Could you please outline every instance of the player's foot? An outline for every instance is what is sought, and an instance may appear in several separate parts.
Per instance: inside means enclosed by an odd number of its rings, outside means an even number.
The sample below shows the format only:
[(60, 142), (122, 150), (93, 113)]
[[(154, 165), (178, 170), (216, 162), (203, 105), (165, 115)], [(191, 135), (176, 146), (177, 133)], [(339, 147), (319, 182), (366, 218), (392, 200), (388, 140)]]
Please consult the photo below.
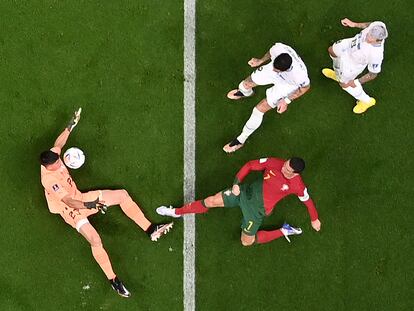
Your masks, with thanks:
[(289, 243), (291, 242), (288, 236), (291, 235), (298, 235), (302, 233), (302, 232), (301, 228), (297, 228), (293, 227), (286, 223), (282, 226), (281, 230), (285, 237)]
[(131, 296), (130, 292), (127, 290), (125, 286), (122, 282), (118, 277), (113, 278), (115, 279), (109, 280), (112, 287), (120, 296), (127, 298)]
[(339, 82), (339, 80), (334, 70), (328, 68), (324, 68), (322, 71), (322, 74), (326, 77), (338, 82)]
[(149, 229), (148, 233), (152, 241), (156, 241), (163, 235), (167, 234), (173, 226), (173, 222), (171, 222), (169, 223), (163, 224), (159, 224), (155, 225), (153, 224), (149, 227), (148, 231)]
[(164, 216), (167, 216), (177, 218), (181, 217), (181, 215), (177, 215), (175, 212), (175, 207), (174, 209), (171, 205), (169, 206), (161, 206), (156, 209), (157, 214)]
[(375, 105), (376, 104), (376, 100), (375, 99), (371, 97), (369, 101), (370, 102), (363, 102), (358, 100), (355, 107), (353, 108), (353, 112), (357, 114), (360, 114), (364, 112), (369, 108)]
[(227, 95), (228, 98), (234, 100), (240, 99), (243, 98), (252, 96), (254, 92), (252, 91), (251, 95), (247, 96), (242, 93), (239, 89), (233, 89), (235, 90), (231, 90)]
[(236, 151), (242, 147), (243, 147), (243, 144), (240, 142), (239, 142), (237, 138), (236, 138), (229, 143), (224, 146), (223, 149), (226, 153), (232, 153)]

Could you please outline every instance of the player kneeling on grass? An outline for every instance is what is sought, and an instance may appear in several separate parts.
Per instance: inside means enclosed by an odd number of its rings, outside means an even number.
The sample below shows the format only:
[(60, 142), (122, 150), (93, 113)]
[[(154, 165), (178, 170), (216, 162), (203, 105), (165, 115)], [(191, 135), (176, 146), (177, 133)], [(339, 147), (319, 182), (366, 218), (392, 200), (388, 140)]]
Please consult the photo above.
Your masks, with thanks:
[(116, 205), (120, 205), (123, 212), (148, 234), (152, 241), (157, 241), (160, 236), (167, 233), (172, 227), (173, 223), (154, 225), (146, 218), (139, 207), (132, 199), (126, 190), (97, 190), (81, 193), (60, 158), (61, 151), (65, 144), (72, 130), (77, 124), (80, 118), (80, 109), (75, 114), (68, 126), (59, 136), (56, 140), (52, 149), (42, 152), (40, 156), (41, 166), (41, 180), (50, 212), (56, 214), (60, 214), (65, 221), (74, 228), (90, 243), (93, 256), (104, 272), (114, 290), (120, 295), (124, 297), (129, 297), (130, 293), (114, 272), (108, 255), (103, 246), (99, 235), (93, 226), (88, 222), (88, 216), (98, 213), (99, 210), (105, 211), (108, 206)]
[[(243, 215), (241, 238), (241, 243), (245, 246), (250, 246), (255, 242), (260, 244), (269, 242), (283, 236), (290, 242), (289, 235), (302, 234), (301, 228), (295, 228), (286, 223), (279, 229), (271, 231), (258, 230), (265, 216), (270, 215), (276, 204), (282, 199), (290, 194), (296, 195), (306, 206), (311, 219), (311, 225), (316, 231), (320, 230), (321, 224), (319, 220), (317, 211), (299, 174), (305, 167), (304, 160), (294, 157), (288, 160), (284, 160), (275, 158), (267, 158), (251, 161), (244, 165), (237, 174), (232, 188), (227, 189), (205, 199), (197, 201), (187, 204), (180, 208), (175, 208), (163, 206), (156, 209), (157, 214), (174, 217), (180, 217), (185, 214), (192, 213), (204, 213), (208, 212), (210, 208), (223, 207), (240, 207)], [(258, 179), (250, 184), (243, 184), (243, 179), (252, 171), (263, 171), (263, 177)]]
[[(364, 29), (358, 34), (352, 38), (340, 40), (328, 48), (329, 54), (333, 61), (333, 69), (325, 68), (321, 71), (325, 76), (338, 82), (343, 89), (357, 100), (356, 105), (353, 109), (353, 113), (360, 114), (376, 104), (376, 100), (365, 93), (362, 87), (363, 84), (376, 78), (378, 73), (380, 73), (383, 59), (384, 47), (385, 40), (388, 36), (388, 32), (384, 23), (379, 21), (362, 23), (357, 23), (346, 18), (341, 20), (342, 25), (353, 28), (359, 28)], [(356, 80), (357, 76), (363, 72), (368, 65), (368, 73)]]
[(290, 47), (281, 43), (275, 43), (267, 53), (261, 59), (253, 58), (247, 63), (252, 67), (260, 67), (240, 83), (237, 89), (232, 90), (228, 93), (227, 98), (235, 100), (251, 96), (254, 94), (253, 88), (259, 85), (267, 85), (272, 84), (274, 85), (266, 90), (266, 98), (262, 99), (254, 108), (250, 117), (244, 126), (241, 134), (224, 146), (223, 149), (226, 153), (231, 153), (236, 151), (242, 147), (248, 138), (262, 123), (264, 114), (270, 110), (276, 108), (277, 113), (282, 114), (287, 110), (290, 103), (305, 94), (310, 88), (310, 82), (305, 64), (295, 51)]

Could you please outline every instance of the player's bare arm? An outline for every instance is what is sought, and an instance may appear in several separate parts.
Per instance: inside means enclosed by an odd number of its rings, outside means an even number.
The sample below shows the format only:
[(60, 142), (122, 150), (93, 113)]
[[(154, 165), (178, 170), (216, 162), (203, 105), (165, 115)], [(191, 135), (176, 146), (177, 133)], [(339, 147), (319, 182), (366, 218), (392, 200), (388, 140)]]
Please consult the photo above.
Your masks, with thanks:
[(298, 88), (298, 89), (290, 94), (285, 98), (280, 99), (278, 103), (276, 111), (280, 114), (286, 111), (288, 107), (288, 103), (300, 97), (308, 91), (309, 91), (310, 87), (310, 85), (307, 86)]
[(77, 209), (84, 209), (101, 208), (104, 206), (103, 204), (99, 202), (99, 198), (96, 199), (96, 200), (88, 202), (85, 202), (71, 198), (70, 194), (62, 198), (62, 200), (65, 204), (72, 208)]
[(358, 79), (361, 84), (363, 84), (372, 80), (374, 80), (377, 76), (377, 74), (376, 73), (368, 72), (368, 73), (364, 75)]
[(295, 91), (288, 95), (289, 100), (292, 101), (300, 97), (305, 94), (305, 93), (309, 91), (310, 87), (310, 85), (306, 85), (308, 86), (301, 87), (299, 88)]
[(58, 147), (58, 148), (62, 149), (66, 143), (69, 137), (70, 133), (70, 132), (66, 127), (60, 135), (59, 135), (54, 143), (54, 147)]
[(259, 59), (257, 58), (253, 58), (249, 60), (248, 64), (252, 67), (257, 67), (268, 61), (271, 57), (270, 52), (269, 50), (263, 57)]
[(59, 135), (54, 144), (54, 147), (58, 147), (58, 148), (62, 149), (66, 143), (72, 130), (78, 123), (80, 119), (81, 109), (80, 107), (74, 114), (69, 122), (67, 126), (60, 135)]
[(84, 204), (84, 202), (71, 198), (72, 197), (68, 195), (64, 197), (63, 196), (62, 200), (66, 205), (72, 208), (77, 209), (87, 209), (87, 208)]
[(372, 22), (359, 22), (361, 23), (354, 22), (351, 20), (347, 18), (345, 18), (341, 20), (341, 24), (344, 26), (353, 28), (357, 28), (364, 29), (368, 27), (371, 23)]

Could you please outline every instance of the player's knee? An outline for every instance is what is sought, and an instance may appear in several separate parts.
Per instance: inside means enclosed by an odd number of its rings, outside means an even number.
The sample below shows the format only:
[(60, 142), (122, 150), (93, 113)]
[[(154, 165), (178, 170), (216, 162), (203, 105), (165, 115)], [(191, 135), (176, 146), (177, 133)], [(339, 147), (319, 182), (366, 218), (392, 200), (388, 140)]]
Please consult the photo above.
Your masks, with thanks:
[(211, 197), (206, 197), (208, 198), (204, 199), (204, 203), (206, 207), (214, 207), (215, 205), (215, 200), (214, 196), (209, 196)]
[(246, 247), (248, 246), (252, 246), (254, 244), (255, 240), (255, 239), (250, 240), (246, 240), (242, 238), (241, 241), (242, 245)]
[(120, 190), (119, 191), (119, 198), (120, 202), (123, 202), (129, 199), (130, 199), (129, 193), (126, 191), (128, 190), (122, 189)]
[(242, 83), (244, 87), (244, 88), (249, 89), (251, 89), (253, 86), (254, 85), (250, 82), (245, 80), (244, 79)]
[(255, 236), (249, 236), (242, 233), (241, 240), (242, 245), (245, 246), (250, 246), (254, 244), (255, 240)]
[(102, 246), (102, 242), (100, 236), (98, 234), (94, 234), (90, 237), (89, 241), (92, 247)]

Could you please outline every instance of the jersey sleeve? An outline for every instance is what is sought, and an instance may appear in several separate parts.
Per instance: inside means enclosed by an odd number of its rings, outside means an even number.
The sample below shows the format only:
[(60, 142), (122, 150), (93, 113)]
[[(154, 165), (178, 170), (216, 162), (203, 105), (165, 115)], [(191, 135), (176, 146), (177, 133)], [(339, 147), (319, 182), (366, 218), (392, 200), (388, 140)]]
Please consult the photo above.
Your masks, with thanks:
[(301, 69), (299, 74), (295, 77), (295, 81), (297, 85), (297, 86), (301, 88), (306, 87), (310, 85), (310, 80), (308, 76), (306, 71), (302, 69)]
[(284, 160), (275, 158), (261, 158), (261, 159), (249, 161), (242, 167), (236, 175), (234, 182), (234, 184), (238, 184), (242, 182), (247, 175), (252, 171), (262, 171), (266, 169), (267, 168), (282, 164), (283, 166)]
[(376, 55), (372, 56), (370, 61), (368, 64), (368, 71), (377, 74), (381, 72), (381, 66), (383, 58), (382, 55)]
[(272, 60), (273, 60), (279, 55), (282, 53), (286, 52), (282, 43), (276, 43), (271, 47), (269, 52)]
[(301, 180), (300, 180), (298, 184), (298, 189), (296, 193), (300, 201), (304, 203), (304, 204), (307, 208), (311, 221), (314, 221), (318, 219), (318, 213), (316, 209), (315, 205), (313, 201), (310, 197), (308, 191), (306, 187)]
[(45, 189), (48, 193), (50, 195), (59, 200), (63, 200), (61, 199), (69, 194), (64, 188), (57, 180), (52, 178), (42, 182)]

